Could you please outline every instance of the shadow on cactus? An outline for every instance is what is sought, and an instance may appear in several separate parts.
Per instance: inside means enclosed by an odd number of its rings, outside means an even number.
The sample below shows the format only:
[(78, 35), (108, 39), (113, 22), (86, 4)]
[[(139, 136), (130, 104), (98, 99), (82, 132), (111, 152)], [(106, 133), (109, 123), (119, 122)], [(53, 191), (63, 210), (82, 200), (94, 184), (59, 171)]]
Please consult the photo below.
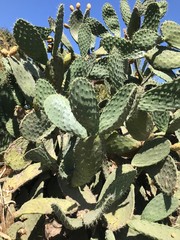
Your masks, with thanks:
[[(1, 182), (1, 239), (23, 240), (30, 239), (76, 239), (80, 236), (84, 239), (139, 239), (178, 240), (180, 235), (180, 167), (180, 79), (176, 71), (180, 68), (180, 25), (172, 21), (161, 21), (167, 10), (168, 1), (136, 0), (132, 11), (127, 0), (120, 0), (120, 14), (127, 28), (122, 32), (118, 14), (110, 3), (105, 3), (102, 8), (102, 16), (104, 23), (90, 16), (91, 4), (82, 12), (80, 3), (70, 7), (69, 23), (64, 23), (64, 4), (59, 5), (56, 18), (48, 17), (48, 27), (36, 26), (23, 19), (17, 19), (13, 29), (13, 35), (4, 30), (0, 30), (0, 113), (1, 139), (0, 146), (1, 166), (0, 170)], [(79, 49), (79, 54), (75, 53), (72, 45), (66, 35), (68, 30)], [(8, 42), (7, 35), (11, 38)]]

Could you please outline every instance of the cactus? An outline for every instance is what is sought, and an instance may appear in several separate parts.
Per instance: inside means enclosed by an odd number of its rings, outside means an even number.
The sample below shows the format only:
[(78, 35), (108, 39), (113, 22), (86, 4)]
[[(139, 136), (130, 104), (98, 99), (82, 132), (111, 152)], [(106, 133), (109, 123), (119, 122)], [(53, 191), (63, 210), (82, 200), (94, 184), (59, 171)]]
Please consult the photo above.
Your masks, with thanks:
[[(128, 0), (120, 0), (120, 12), (127, 29), (121, 29), (118, 13), (109, 2), (102, 6), (102, 17), (104, 25), (97, 19), (90, 17), (91, 3), (87, 4), (85, 11), (81, 12), (81, 4), (77, 2), (76, 7), (70, 6), (71, 15), (68, 24), (64, 22), (66, 10), (63, 4), (59, 5), (56, 18), (48, 17), (49, 27), (36, 26), (20, 18), (14, 24), (13, 35), (4, 29), (0, 29), (0, 158), (1, 206), (0, 210), (1, 228), (0, 238), (20, 240), (50, 238), (47, 234), (47, 223), (54, 219), (61, 226), (55, 238), (64, 238), (74, 239), (80, 236), (84, 239), (179, 239), (179, 192), (180, 120), (180, 86), (179, 69), (180, 65), (179, 52), (179, 25), (175, 22), (162, 19), (167, 10), (167, 0), (134, 0), (132, 12)], [(73, 39), (79, 48), (79, 53), (75, 53), (73, 46), (67, 37), (64, 28), (68, 28)]]
[(15, 212), (15, 217), (18, 217), (22, 215), (29, 214), (37, 214), (35, 213), (42, 214), (48, 214), (52, 213), (53, 210), (52, 207), (53, 204), (56, 204), (56, 206), (60, 207), (65, 214), (71, 214), (76, 211), (77, 207), (77, 206), (75, 202), (76, 201), (64, 199), (46, 198), (35, 198), (37, 199), (33, 199), (27, 202), (23, 205), (21, 207), (19, 210)]
[[(100, 134), (103, 134), (107, 132), (108, 131), (113, 130), (119, 127), (125, 120), (131, 108), (131, 105), (133, 101), (133, 98), (135, 94), (136, 90), (136, 86), (132, 84), (130, 84), (123, 87), (113, 96), (111, 100), (106, 106), (103, 110), (103, 111), (100, 117), (100, 121), (99, 128)], [(115, 110), (118, 109), (118, 112)]]
[(108, 3), (104, 4), (102, 11), (102, 15), (106, 25), (109, 29), (115, 36), (119, 36), (120, 38), (120, 27), (117, 15), (115, 11), (112, 6)]
[(150, 166), (156, 164), (161, 161), (166, 157), (167, 157), (170, 151), (170, 141), (164, 138), (157, 138), (146, 142), (136, 155), (134, 157), (132, 160), (132, 165), (137, 167), (141, 167)]
[(107, 223), (107, 228), (113, 232), (118, 230), (121, 228), (123, 228), (132, 217), (133, 216), (135, 200), (134, 191), (134, 187), (135, 186), (131, 185), (129, 193), (126, 198), (111, 206), (111, 210), (106, 212), (104, 215), (105, 220)]
[(177, 198), (172, 196), (168, 196), (162, 193), (161, 193), (157, 195), (147, 204), (141, 215), (141, 219), (153, 222), (159, 221), (165, 218), (171, 214), (178, 208), (179, 204), (178, 200)]
[(172, 195), (174, 192), (177, 182), (178, 173), (176, 165), (174, 160), (171, 156), (167, 156), (164, 160), (164, 161), (159, 163), (156, 167), (152, 166), (150, 167), (148, 171), (151, 177), (155, 180), (157, 184), (164, 193), (168, 195)]
[(78, 142), (76, 148), (75, 147), (74, 158), (75, 164), (71, 182), (73, 186), (80, 186), (85, 184), (89, 182), (99, 170), (102, 164), (103, 158), (103, 151), (101, 143), (99, 136), (94, 136), (87, 138), (84, 140)]
[(29, 141), (23, 138), (24, 137), (19, 137), (21, 138), (18, 138), (10, 145), (9, 146), (6, 150), (4, 155), (4, 159), (5, 163), (9, 166), (14, 170), (21, 170), (28, 166), (29, 165), (31, 161), (26, 161), (24, 158), (24, 154), (28, 147)]
[(136, 109), (132, 113), (129, 117), (126, 122), (126, 126), (129, 133), (135, 139), (140, 141), (144, 141), (147, 140), (153, 131), (154, 129), (154, 125), (153, 120), (150, 114), (147, 112)]
[(47, 118), (47, 117), (43, 111), (38, 111), (34, 112), (31, 112), (26, 115), (21, 122), (20, 127), (20, 129), (22, 136), (30, 141), (37, 142), (39, 141), (50, 134), (55, 128), (55, 127)]
[(178, 240), (180, 232), (180, 230), (171, 227), (156, 223), (148, 222), (150, 221), (140, 220), (131, 220), (128, 225), (133, 229), (146, 236), (149, 237), (156, 239), (163, 240), (169, 239), (173, 239)]
[(155, 69), (160, 70), (164, 70), (175, 69), (180, 67), (180, 56), (179, 52), (173, 49), (170, 49), (166, 47), (160, 46), (157, 48), (155, 48), (148, 51), (145, 55), (145, 56), (149, 62)]
[(120, 8), (122, 17), (125, 24), (128, 25), (131, 17), (131, 12), (130, 7), (127, 0), (121, 0), (120, 3)]
[(77, 78), (71, 83), (70, 88), (70, 94), (69, 98), (72, 110), (73, 113), (76, 118), (86, 129), (90, 134), (95, 134), (98, 132), (99, 118), (98, 103), (96, 97), (95, 91), (91, 83), (90, 84), (86, 78)]
[[(47, 56), (45, 45), (42, 38), (37, 29), (37, 28), (28, 22), (22, 19), (18, 19), (15, 24), (15, 25), (13, 29), (13, 33), (17, 43), (20, 47), (27, 55), (33, 59), (33, 60), (38, 61), (43, 64), (46, 64), (48, 59)], [(30, 34), (30, 38), (29, 36)]]
[(45, 101), (44, 104), (45, 112), (48, 116), (50, 120), (54, 125), (58, 127), (62, 130), (64, 131), (73, 132), (77, 135), (83, 138), (84, 138), (87, 136), (87, 132), (85, 128), (76, 120), (71, 110), (69, 101), (64, 96), (56, 94), (51, 94), (53, 95), (48, 96)]
[[(172, 82), (168, 83), (166, 83), (155, 88), (146, 92), (142, 97), (139, 103), (139, 107), (141, 110), (154, 111), (173, 111), (177, 109), (179, 109), (180, 104), (179, 97), (179, 85), (180, 79), (177, 79)], [(153, 106), (152, 104), (153, 101)]]
[(145, 13), (144, 20), (141, 27), (142, 28), (149, 29), (153, 29), (151, 30), (157, 31), (159, 25), (160, 19), (160, 9), (158, 4), (156, 3), (152, 3), (148, 5)]
[(161, 30), (164, 40), (165, 41), (171, 46), (176, 48), (180, 48), (180, 39), (179, 41), (180, 35), (180, 25), (175, 22), (171, 21), (165, 21), (161, 26)]

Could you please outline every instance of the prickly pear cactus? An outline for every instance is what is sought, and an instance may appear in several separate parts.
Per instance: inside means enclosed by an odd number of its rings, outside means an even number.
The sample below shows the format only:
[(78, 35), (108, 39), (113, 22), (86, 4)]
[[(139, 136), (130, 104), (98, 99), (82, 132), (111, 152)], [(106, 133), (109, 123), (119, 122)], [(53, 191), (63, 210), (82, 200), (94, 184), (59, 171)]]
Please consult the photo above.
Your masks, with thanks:
[[(133, 0), (133, 9), (127, 0), (120, 0), (120, 10), (116, 9), (109, 3), (102, 3), (102, 22), (90, 16), (92, 4), (88, 3), (83, 12), (79, 1), (76, 6), (70, 5), (70, 15), (68, 24), (64, 22), (67, 10), (63, 4), (59, 5), (55, 19), (48, 17), (49, 26), (36, 26), (21, 18), (16, 21), (12, 34), (0, 28), (0, 180), (1, 184), (0, 223), (0, 238), (17, 240), (67, 239), (77, 240), (81, 235), (83, 239), (105, 239), (109, 240), (128, 239), (136, 240), (153, 239), (163, 240), (172, 239), (179, 240), (180, 232), (179, 216), (180, 202), (180, 80), (179, 74), (180, 62), (180, 28), (178, 23), (169, 20), (163, 21), (168, 5), (167, 0)], [(75, 53), (73, 47), (75, 43), (79, 46), (79, 53)], [(126, 28), (122, 32), (120, 18), (124, 21)], [(74, 44), (69, 40), (66, 34), (68, 28)]]

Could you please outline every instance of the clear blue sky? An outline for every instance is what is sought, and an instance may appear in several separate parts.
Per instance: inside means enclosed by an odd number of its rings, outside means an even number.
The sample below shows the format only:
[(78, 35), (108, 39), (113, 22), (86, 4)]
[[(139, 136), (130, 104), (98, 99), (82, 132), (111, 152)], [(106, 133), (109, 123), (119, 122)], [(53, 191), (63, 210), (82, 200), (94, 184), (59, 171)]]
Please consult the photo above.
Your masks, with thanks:
[[(68, 22), (69, 17), (70, 13), (69, 6), (70, 4), (75, 5), (77, 1), (73, 0), (66, 0), (62, 1), (56, 0), (1, 0), (0, 26), (9, 29), (11, 32), (14, 24), (18, 18), (22, 18), (26, 20), (35, 25), (40, 26), (48, 27), (48, 22), (47, 20), (49, 16), (55, 18), (59, 4), (63, 3), (65, 8), (65, 17), (63, 21)], [(97, 0), (91, 0), (87, 1), (81, 1), (81, 8), (84, 13), (87, 3), (91, 3), (92, 7), (91, 16), (96, 18), (102, 22), (103, 22), (101, 15), (101, 10), (104, 3), (108, 2), (112, 4), (119, 16), (119, 19), (121, 23), (122, 29), (124, 26), (121, 19), (120, 14), (119, 6), (120, 0), (105, 0), (101, 1)], [(171, 20), (175, 21), (180, 24), (180, 0), (169, 0), (169, 5), (168, 12), (164, 18), (167, 20)], [(129, 0), (131, 7), (135, 4), (135, 0)], [(73, 41), (70, 42), (73, 43)]]

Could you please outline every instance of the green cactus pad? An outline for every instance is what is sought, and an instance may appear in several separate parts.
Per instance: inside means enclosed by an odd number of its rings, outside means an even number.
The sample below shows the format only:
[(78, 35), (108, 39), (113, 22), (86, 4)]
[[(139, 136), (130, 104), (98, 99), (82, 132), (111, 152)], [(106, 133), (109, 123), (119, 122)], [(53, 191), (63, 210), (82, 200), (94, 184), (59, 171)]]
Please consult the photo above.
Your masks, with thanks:
[(84, 140), (80, 140), (78, 144), (76, 146), (74, 153), (74, 160), (75, 166), (71, 181), (72, 186), (76, 187), (79, 186), (83, 185), (91, 181), (100, 168), (102, 164), (103, 158), (104, 156), (101, 141), (99, 137), (100, 136), (93, 136)]
[(179, 109), (173, 114), (173, 118), (169, 125), (168, 130), (168, 132), (172, 133), (178, 130), (179, 128), (180, 130), (180, 109)]
[(59, 128), (64, 131), (71, 132), (75, 133), (74, 134), (83, 138), (87, 137), (87, 132), (85, 128), (77, 121), (72, 112), (71, 109), (69, 101), (63, 96), (59, 94), (52, 94), (45, 99), (44, 106), (45, 112), (49, 119), (53, 124)]
[(116, 50), (118, 49), (113, 49), (113, 50), (109, 56), (108, 59), (108, 65), (110, 81), (111, 81), (112, 85), (113, 86), (117, 89), (118, 89), (123, 86), (126, 79), (126, 76), (124, 71), (125, 67), (124, 59), (122, 59), (122, 55)]
[(140, 14), (137, 7), (136, 6), (133, 10), (128, 26), (127, 31), (128, 37), (131, 39), (134, 33), (139, 30), (141, 22)]
[(106, 3), (103, 5), (102, 12), (103, 19), (106, 25), (112, 33), (116, 36), (120, 37), (120, 27), (118, 17), (114, 9), (111, 4), (107, 3)]
[(172, 46), (179, 49), (180, 47), (180, 25), (178, 23), (171, 21), (165, 21), (161, 26), (161, 30), (164, 40), (165, 41), (171, 46)]
[(99, 196), (98, 198), (98, 202), (97, 207), (102, 204), (102, 203), (107, 197), (108, 196), (113, 194), (114, 196), (114, 202), (121, 199), (127, 192), (134, 180), (136, 175), (136, 170), (129, 164), (124, 164), (112, 171), (112, 173), (107, 177), (106, 181), (103, 186)]
[(167, 0), (161, 0), (158, 2), (157, 3), (159, 7), (160, 13), (160, 19), (163, 18), (166, 13), (168, 9), (168, 4)]
[(154, 30), (148, 29), (144, 29), (144, 28), (139, 30), (135, 33), (134, 34), (132, 38), (132, 43), (134, 44), (135, 48), (137, 48), (141, 50), (146, 51), (150, 49), (156, 45), (158, 41), (159, 36), (158, 35)]
[(21, 122), (20, 127), (20, 129), (22, 136), (30, 141), (37, 142), (50, 134), (55, 128), (55, 127), (48, 119), (48, 118), (43, 111), (33, 111), (29, 113), (28, 113)]
[(14, 170), (21, 170), (28, 166), (28, 165), (32, 162), (24, 159), (24, 154), (27, 149), (29, 143), (30, 142), (22, 137), (18, 137), (13, 143), (11, 143), (5, 152), (4, 157), (5, 164), (9, 166)]
[(37, 83), (36, 81), (35, 92), (35, 97), (33, 101), (34, 106), (35, 104), (35, 108), (37, 107), (41, 109), (43, 108), (43, 105), (45, 100), (49, 95), (54, 94), (56, 93), (55, 89), (53, 87), (47, 80), (43, 79), (38, 79)]
[(140, 58), (144, 56), (144, 53), (140, 50), (135, 48), (135, 47), (132, 43), (132, 42), (127, 40), (123, 38), (114, 37), (110, 36), (109, 36), (102, 39), (100, 44), (102, 45), (105, 50), (109, 53), (114, 48), (112, 47), (116, 47), (118, 51), (120, 51), (121, 54), (124, 59), (132, 58)]
[(107, 228), (113, 232), (118, 230), (125, 226), (130, 219), (132, 218), (134, 210), (135, 204), (135, 200), (134, 187), (135, 186), (131, 185), (129, 193), (126, 197), (126, 198), (122, 200), (119, 202), (114, 203), (111, 207), (109, 211), (104, 214), (104, 217), (107, 223)]
[(180, 229), (161, 224), (149, 222), (150, 221), (142, 220), (141, 220), (136, 219), (132, 220), (128, 223), (129, 227), (136, 231), (140, 234), (143, 234), (145, 237), (149, 237), (153, 239), (164, 240), (179, 240), (180, 233)]
[[(57, 91), (58, 92), (60, 92), (62, 87), (62, 85), (64, 78), (64, 69), (66, 68), (65, 63), (65, 62), (62, 55), (57, 53), (57, 55), (52, 58), (47, 62), (45, 72), (46, 78), (48, 81), (50, 86), (51, 83)], [(70, 62), (71, 60), (71, 53), (70, 55)], [(55, 94), (55, 91), (54, 92)]]
[(90, 26), (86, 23), (82, 24), (81, 24), (80, 28), (79, 26), (78, 37), (78, 43), (80, 50), (81, 56), (84, 57), (88, 54), (88, 52), (91, 47), (91, 35), (92, 35)]
[(26, 154), (24, 156), (25, 159), (28, 159), (34, 162), (40, 162), (41, 164), (41, 168), (46, 170), (46, 169), (49, 170), (49, 169), (52, 170), (57, 170), (57, 163), (55, 159), (50, 156), (50, 154), (49, 154), (44, 146), (45, 145), (41, 146), (40, 146), (36, 148), (30, 150), (26, 152)]
[(66, 215), (62, 209), (62, 207), (61, 207), (56, 204), (52, 204), (52, 208), (55, 215), (65, 228), (71, 230), (79, 229), (79, 228), (83, 227), (83, 224), (82, 219), (78, 218), (71, 218), (67, 216)]
[(89, 17), (89, 18), (86, 19), (85, 22), (86, 23), (90, 26), (92, 34), (98, 37), (104, 37), (108, 35), (110, 35), (108, 31), (97, 19)]
[(35, 82), (33, 77), (30, 72), (26, 70), (24, 65), (22, 64), (24, 63), (18, 62), (16, 61), (11, 58), (9, 58), (9, 62), (11, 66), (12, 70), (13, 73), (16, 79), (16, 81), (18, 85), (22, 91), (25, 95), (25, 96), (29, 97), (33, 97), (35, 93)]
[(138, 106), (141, 110), (150, 111), (173, 111), (180, 108), (180, 97), (179, 99), (180, 93), (180, 78), (176, 80), (175, 80), (172, 82), (163, 84), (148, 91), (143, 95)]
[(131, 12), (130, 7), (128, 3), (128, 0), (121, 0), (120, 3), (120, 9), (122, 17), (123, 20), (126, 25), (127, 27), (131, 18)]
[(83, 218), (83, 222), (86, 227), (90, 227), (94, 225), (98, 220), (102, 218), (104, 212), (105, 213), (106, 211), (111, 205), (114, 198), (114, 195), (113, 194), (108, 196), (107, 197), (102, 203), (101, 206), (95, 207), (95, 209), (90, 211), (85, 214), (84, 214)]
[(52, 204), (55, 204), (60, 207), (65, 214), (70, 214), (74, 213), (77, 209), (77, 205), (75, 201), (71, 199), (66, 199), (48, 198), (37, 198), (28, 201), (23, 204), (19, 210), (15, 212), (15, 216), (16, 218), (22, 216), (20, 215), (29, 214), (51, 214), (52, 212)]
[(71, 65), (69, 71), (69, 75), (70, 81), (71, 83), (74, 79), (75, 81), (75, 78), (80, 77), (86, 77), (88, 73), (89, 69), (88, 62), (83, 59), (84, 58), (78, 57), (80, 58), (75, 59)]
[(146, 206), (141, 215), (141, 219), (153, 222), (159, 221), (167, 217), (173, 213), (178, 208), (179, 204), (179, 203), (178, 199), (172, 196), (168, 196), (162, 193), (160, 193), (151, 200)]
[(58, 9), (57, 17), (56, 22), (55, 32), (54, 39), (53, 51), (53, 55), (54, 57), (56, 56), (59, 45), (59, 44), (61, 41), (63, 29), (63, 22), (64, 12), (64, 8), (62, 4), (61, 3)]
[(133, 138), (139, 141), (143, 141), (147, 140), (151, 133), (153, 132), (154, 126), (153, 120), (151, 116), (148, 112), (143, 111), (136, 109), (131, 115), (126, 122), (126, 126), (128, 131)]
[(92, 134), (97, 133), (99, 124), (99, 117), (98, 104), (95, 91), (91, 83), (85, 78), (77, 78), (71, 83), (70, 88), (70, 94), (69, 98), (73, 114), (83, 127), (85, 127), (87, 131), (88, 132)]
[(116, 93), (105, 107), (102, 112), (100, 119), (99, 130), (100, 134), (103, 134), (111, 130), (113, 130), (121, 126), (126, 119), (127, 115), (128, 115), (132, 105), (136, 91), (136, 86), (133, 84), (128, 84), (124, 86)]
[(142, 27), (140, 28), (151, 29), (152, 29), (152, 30), (157, 32), (160, 20), (161, 15), (160, 14), (160, 9), (158, 4), (156, 3), (152, 3), (150, 4), (149, 4), (146, 10), (143, 23), (142, 22)]
[(168, 47), (159, 46), (158, 48), (154, 48), (150, 50), (146, 53), (145, 52), (145, 56), (148, 61), (153, 67), (154, 68), (158, 70), (169, 70), (173, 69), (180, 68), (180, 52), (172, 49), (166, 48)]
[(107, 64), (104, 64), (100, 61), (99, 61), (94, 64), (92, 69), (90, 73), (89, 74), (88, 78), (94, 80), (94, 79), (96, 80), (109, 79), (110, 75), (109, 74), (109, 70)]
[(31, 58), (35, 61), (42, 63), (42, 64), (46, 64), (48, 59), (47, 56), (47, 54), (45, 44), (42, 39), (41, 36), (35, 26), (32, 25), (26, 21), (22, 19), (18, 19), (15, 24), (13, 29), (13, 33), (17, 43), (24, 52)]
[(170, 141), (164, 138), (157, 138), (146, 142), (136, 155), (134, 157), (132, 160), (132, 165), (138, 167), (143, 167), (150, 166), (156, 164), (164, 159), (169, 154), (170, 150)]
[(176, 165), (174, 159), (170, 156), (169, 156), (165, 158), (165, 161), (159, 163), (155, 166), (150, 167), (148, 170), (149, 175), (152, 177), (163, 192), (168, 195), (172, 195), (176, 186), (177, 182), (177, 175), (178, 173)]
[(75, 10), (71, 13), (70, 20), (69, 19), (70, 32), (73, 38), (77, 43), (78, 41), (78, 32), (81, 25), (83, 21), (83, 15), (80, 9), (77, 9)]
[(173, 78), (174, 80), (176, 76), (175, 75), (173, 71), (174, 70), (166, 70), (160, 71), (155, 69), (151, 66), (149, 66), (150, 70), (157, 76), (166, 82), (172, 82)]
[(114, 154), (120, 156), (130, 156), (136, 153), (141, 144), (139, 141), (137, 141), (130, 137), (126, 136), (122, 136), (117, 132), (113, 132), (106, 140), (105, 142), (106, 150), (108, 154)]
[(166, 111), (163, 112), (155, 111), (153, 113), (152, 111), (153, 120), (158, 130), (162, 132), (166, 133), (166, 132), (168, 128), (170, 117), (170, 112)]

